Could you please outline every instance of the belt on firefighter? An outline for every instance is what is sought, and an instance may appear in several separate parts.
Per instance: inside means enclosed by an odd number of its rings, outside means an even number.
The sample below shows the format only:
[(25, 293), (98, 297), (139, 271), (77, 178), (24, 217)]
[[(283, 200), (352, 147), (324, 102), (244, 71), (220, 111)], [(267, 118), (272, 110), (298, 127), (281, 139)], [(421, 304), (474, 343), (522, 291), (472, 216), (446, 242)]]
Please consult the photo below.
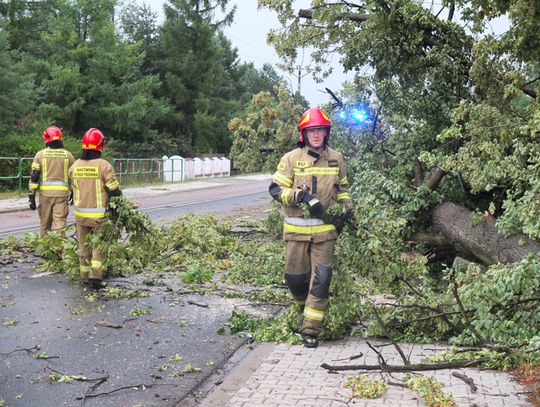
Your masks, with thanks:
[(324, 225), (324, 221), (322, 219), (314, 218), (307, 219), (298, 217), (284, 217), (284, 222), (287, 224), (297, 226), (317, 226)]
[(39, 189), (44, 190), (62, 190), (67, 191), (69, 190), (68, 185), (66, 182), (58, 181), (43, 181), (45, 182), (41, 182)]
[(325, 224), (323, 220), (319, 219), (308, 219), (293, 217), (284, 217), (284, 231), (287, 233), (310, 234), (322, 233), (337, 230), (333, 224)]
[(106, 210), (105, 208), (80, 208), (76, 207), (74, 210), (75, 215), (82, 218), (102, 218), (106, 216), (107, 215)]

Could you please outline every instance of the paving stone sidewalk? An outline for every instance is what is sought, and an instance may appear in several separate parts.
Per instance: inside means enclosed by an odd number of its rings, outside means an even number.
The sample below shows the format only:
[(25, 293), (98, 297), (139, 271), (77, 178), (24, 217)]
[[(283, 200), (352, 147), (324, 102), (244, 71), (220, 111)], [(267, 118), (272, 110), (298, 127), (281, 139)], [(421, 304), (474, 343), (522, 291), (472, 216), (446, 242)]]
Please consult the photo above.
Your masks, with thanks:
[[(364, 407), (387, 406), (406, 407), (427, 405), (414, 391), (395, 385), (390, 385), (385, 395), (378, 399), (351, 399), (351, 390), (342, 386), (350, 376), (357, 375), (360, 371), (345, 371), (330, 373), (319, 366), (323, 363), (334, 365), (361, 364), (377, 364), (377, 354), (366, 345), (366, 340), (358, 338), (351, 338), (342, 341), (323, 343), (316, 349), (306, 349), (301, 346), (277, 345), (262, 360), (255, 363), (254, 371), (247, 380), (219, 401), (210, 397), (210, 404), (231, 407), (257, 407), (314, 406), (334, 407), (351, 406)], [(425, 375), (434, 377), (444, 384), (444, 391), (451, 394), (458, 406), (495, 407), (533, 407), (527, 400), (527, 391), (508, 374), (497, 371), (467, 368), (420, 372)], [(418, 345), (402, 344), (401, 347), (412, 363), (421, 363), (428, 356), (448, 348), (441, 345)], [(374, 346), (387, 345), (378, 348), (388, 364), (402, 364), (402, 361), (394, 347), (385, 342), (369, 339), (370, 344)], [(471, 378), (478, 389), (475, 393), (463, 380), (453, 376), (451, 372), (459, 372)], [(385, 374), (386, 379), (398, 383), (404, 375), (399, 372), (391, 375)], [(370, 378), (381, 379), (381, 373), (370, 373)], [(361, 354), (361, 358), (349, 359)], [(243, 370), (242, 366), (236, 368)], [(226, 381), (222, 386), (227, 386)]]

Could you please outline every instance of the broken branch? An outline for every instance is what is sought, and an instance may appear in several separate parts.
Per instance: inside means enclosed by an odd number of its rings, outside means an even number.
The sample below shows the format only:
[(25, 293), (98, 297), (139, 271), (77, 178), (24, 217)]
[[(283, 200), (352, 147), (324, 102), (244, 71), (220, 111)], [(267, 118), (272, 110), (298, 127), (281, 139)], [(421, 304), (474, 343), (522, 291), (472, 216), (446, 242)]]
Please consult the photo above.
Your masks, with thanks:
[(456, 372), (452, 372), (452, 374), (453, 376), (462, 380), (469, 385), (470, 388), (472, 393), (476, 393), (477, 389), (477, 387), (474, 382), (472, 378), (469, 377), (464, 374)]
[[(336, 18), (339, 20), (344, 20), (349, 19), (347, 20), (358, 22), (362, 22), (366, 21), (369, 17), (369, 15), (367, 14), (354, 13), (348, 14), (343, 13)], [(300, 9), (298, 13), (298, 17), (300, 18), (311, 19), (313, 18), (313, 11), (309, 9)]]
[(326, 363), (322, 363), (321, 367), (330, 371), (361, 370), (371, 371), (396, 372), (404, 372), (427, 371), (434, 370), (455, 369), (476, 366), (487, 360), (485, 357), (480, 359), (477, 359), (461, 361), (456, 361), (436, 363), (425, 363), (405, 365), (390, 365), (386, 364), (370, 365), (330, 365)]

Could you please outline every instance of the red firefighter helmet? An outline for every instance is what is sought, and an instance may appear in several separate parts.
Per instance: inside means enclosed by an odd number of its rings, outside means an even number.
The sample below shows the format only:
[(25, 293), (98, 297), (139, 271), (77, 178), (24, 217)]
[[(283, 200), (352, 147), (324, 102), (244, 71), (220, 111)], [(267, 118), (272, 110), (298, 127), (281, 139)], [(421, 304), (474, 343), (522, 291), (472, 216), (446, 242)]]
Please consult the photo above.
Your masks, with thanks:
[(318, 108), (309, 108), (301, 117), (298, 126), (300, 133), (299, 139), (299, 143), (303, 143), (304, 139), (303, 130), (307, 128), (328, 128), (328, 136), (331, 126), (330, 121), (326, 113), (322, 109)]
[(62, 140), (62, 134), (61, 129), (55, 126), (49, 126), (44, 131), (42, 136), (45, 142), (45, 143), (49, 143), (53, 141), (60, 140)]
[(82, 142), (82, 148), (85, 149), (98, 151), (102, 151), (106, 143), (106, 139), (105, 138), (101, 131), (96, 128), (91, 128), (83, 135)]

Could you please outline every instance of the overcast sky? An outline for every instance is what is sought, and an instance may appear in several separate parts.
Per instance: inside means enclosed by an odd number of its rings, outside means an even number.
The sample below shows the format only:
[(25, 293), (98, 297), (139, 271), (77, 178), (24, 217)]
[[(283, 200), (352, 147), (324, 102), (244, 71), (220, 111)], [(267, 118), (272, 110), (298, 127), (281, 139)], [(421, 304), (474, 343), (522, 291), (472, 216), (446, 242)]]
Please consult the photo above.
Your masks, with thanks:
[[(265, 63), (277, 64), (279, 60), (274, 50), (266, 42), (266, 34), (271, 29), (275, 29), (280, 27), (275, 14), (266, 10), (257, 11), (257, 0), (230, 0), (229, 5), (237, 4), (237, 8), (233, 24), (224, 30), (227, 36), (238, 50), (240, 59), (244, 62), (253, 62), (258, 69)], [(322, 83), (315, 83), (309, 74), (301, 78), (301, 93), (313, 107), (329, 102), (330, 96), (323, 90), (327, 87), (337, 92), (341, 87), (341, 83), (348, 78), (352, 78), (352, 74), (345, 75), (337, 62), (334, 66), (334, 73)], [(139, 0), (139, 3), (145, 3), (158, 13), (160, 24), (163, 18), (163, 5), (166, 0)], [(289, 84), (295, 92), (298, 86), (298, 77), (280, 71), (276, 68), (279, 73), (288, 79)], [(309, 5), (309, 1), (298, 0), (298, 8)], [(309, 54), (304, 55), (304, 67), (309, 61)]]

